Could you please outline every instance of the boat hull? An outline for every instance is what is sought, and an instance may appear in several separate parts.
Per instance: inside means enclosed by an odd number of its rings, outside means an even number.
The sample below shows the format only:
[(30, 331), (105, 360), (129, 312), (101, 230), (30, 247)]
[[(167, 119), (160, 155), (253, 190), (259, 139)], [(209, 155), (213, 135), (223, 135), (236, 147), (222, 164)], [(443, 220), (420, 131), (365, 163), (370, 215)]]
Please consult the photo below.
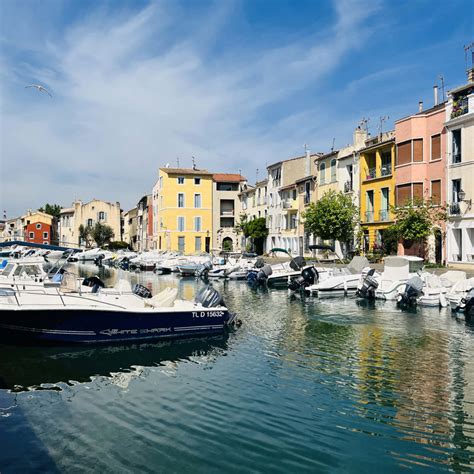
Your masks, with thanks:
[(223, 333), (235, 317), (225, 307), (199, 309), (195, 311), (182, 310), (153, 312), (98, 310), (61, 308), (63, 309), (1, 309), (0, 314), (0, 341), (10, 343), (39, 344), (108, 344), (118, 342), (131, 342), (156, 340)]

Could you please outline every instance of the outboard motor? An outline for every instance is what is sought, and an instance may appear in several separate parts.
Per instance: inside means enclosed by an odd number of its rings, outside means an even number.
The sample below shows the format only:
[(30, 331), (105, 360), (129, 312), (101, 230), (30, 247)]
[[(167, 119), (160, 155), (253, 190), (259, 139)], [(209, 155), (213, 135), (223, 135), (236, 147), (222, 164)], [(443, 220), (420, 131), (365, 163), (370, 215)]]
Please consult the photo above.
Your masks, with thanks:
[(474, 316), (474, 288), (471, 288), (467, 294), (465, 298), (462, 298), (459, 304), (454, 310), (456, 312), (464, 312), (466, 320), (467, 319), (471, 319), (472, 316)]
[(406, 282), (404, 292), (399, 294), (397, 298), (397, 306), (401, 308), (406, 308), (416, 306), (417, 302), (417, 298), (422, 294), (423, 286), (424, 284), (422, 279), (418, 276), (414, 276)]
[(303, 268), (306, 264), (306, 260), (301, 256), (297, 256), (291, 260), (289, 264), (291, 269), (297, 271)]
[(196, 295), (195, 302), (201, 305), (206, 308), (219, 306), (224, 304), (222, 297), (218, 291), (214, 288), (209, 285), (200, 290)]
[(267, 282), (268, 278), (272, 273), (272, 268), (270, 265), (266, 264), (259, 270), (257, 274), (256, 279), (259, 284), (264, 284)]
[(319, 276), (318, 272), (315, 267), (311, 266), (303, 269), (301, 275), (291, 280), (289, 284), (289, 289), (294, 292), (303, 290), (305, 288), (314, 284), (319, 280)]
[(146, 287), (140, 284), (135, 284), (133, 288), (133, 294), (134, 294), (141, 297), (145, 299), (151, 298), (152, 294), (150, 290)]
[(257, 258), (256, 262), (255, 263), (254, 267), (258, 269), (263, 268), (265, 264), (265, 261), (261, 258)]
[(105, 286), (104, 282), (97, 276), (91, 276), (93, 277), (88, 277), (83, 280), (82, 285), (87, 287), (91, 287), (92, 289), (92, 293), (96, 293), (98, 292), (100, 288), (104, 288)]
[(247, 272), (247, 282), (250, 284), (255, 284), (257, 283), (257, 279), (258, 271), (252, 269)]
[(375, 269), (370, 269), (363, 281), (361, 288), (357, 292), (357, 296), (363, 298), (371, 299), (375, 299), (375, 292), (378, 287), (379, 283), (377, 281), (374, 277)]
[(129, 269), (130, 261), (128, 257), (124, 257), (120, 262), (118, 265), (120, 269), (124, 270), (128, 270)]
[(102, 266), (102, 262), (105, 256), (104, 254), (100, 254), (94, 259), (94, 263), (98, 266)]
[(209, 272), (212, 268), (213, 267), (212, 262), (208, 261), (205, 261), (196, 271), (196, 276), (197, 276), (203, 279), (207, 279), (209, 274)]

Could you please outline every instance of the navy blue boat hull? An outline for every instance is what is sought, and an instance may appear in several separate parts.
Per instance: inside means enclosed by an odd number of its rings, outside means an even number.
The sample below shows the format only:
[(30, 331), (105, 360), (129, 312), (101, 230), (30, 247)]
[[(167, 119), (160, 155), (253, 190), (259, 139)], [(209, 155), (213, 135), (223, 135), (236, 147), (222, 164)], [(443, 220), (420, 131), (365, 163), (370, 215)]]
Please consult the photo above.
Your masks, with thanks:
[(4, 310), (0, 311), (0, 340), (7, 343), (46, 344), (86, 344), (146, 341), (223, 333), (234, 316), (227, 309), (211, 308), (195, 311), (181, 311), (165, 313), (148, 313), (78, 309), (69, 309), (65, 309)]

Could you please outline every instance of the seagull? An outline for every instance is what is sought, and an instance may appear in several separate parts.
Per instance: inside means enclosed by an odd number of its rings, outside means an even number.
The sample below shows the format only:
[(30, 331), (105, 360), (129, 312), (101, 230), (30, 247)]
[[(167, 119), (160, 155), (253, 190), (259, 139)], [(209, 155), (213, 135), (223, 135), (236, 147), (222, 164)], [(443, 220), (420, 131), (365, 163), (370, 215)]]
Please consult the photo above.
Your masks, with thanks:
[(25, 86), (25, 88), (35, 88), (40, 92), (48, 94), (52, 99), (52, 96), (50, 92), (45, 88), (42, 86), (38, 84), (33, 84)]

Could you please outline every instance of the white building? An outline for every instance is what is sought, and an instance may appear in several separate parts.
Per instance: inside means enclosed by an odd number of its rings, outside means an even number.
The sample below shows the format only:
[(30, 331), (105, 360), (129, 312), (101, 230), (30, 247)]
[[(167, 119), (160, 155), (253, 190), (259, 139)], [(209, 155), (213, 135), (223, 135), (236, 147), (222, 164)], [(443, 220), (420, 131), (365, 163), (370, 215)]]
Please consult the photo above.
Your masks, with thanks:
[(447, 226), (447, 263), (463, 263), (474, 264), (474, 112), (474, 67), (468, 73), (468, 83), (450, 91), (446, 111), (447, 149), (447, 192), (448, 212), (449, 216)]

